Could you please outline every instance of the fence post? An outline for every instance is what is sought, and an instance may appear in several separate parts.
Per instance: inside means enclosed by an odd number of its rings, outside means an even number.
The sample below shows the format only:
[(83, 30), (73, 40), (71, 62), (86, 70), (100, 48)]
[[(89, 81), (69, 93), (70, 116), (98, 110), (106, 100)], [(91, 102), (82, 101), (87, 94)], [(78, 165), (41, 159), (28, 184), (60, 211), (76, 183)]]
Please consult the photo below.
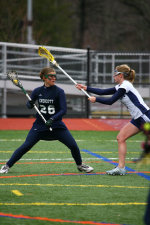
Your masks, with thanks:
[[(87, 47), (87, 80), (86, 85), (89, 86), (90, 86), (90, 47)], [(89, 118), (90, 114), (90, 106), (88, 98), (86, 96), (86, 118)]]
[(2, 106), (1, 110), (2, 118), (6, 118), (7, 117), (6, 112), (7, 114), (6, 110), (7, 112), (7, 92), (6, 79), (7, 81), (6, 74), (6, 53), (7, 49), (6, 45), (3, 45), (2, 50), (2, 56), (3, 66), (2, 77), (4, 78), (2, 78), (4, 82), (4, 85), (2, 91), (2, 104), (1, 108)]

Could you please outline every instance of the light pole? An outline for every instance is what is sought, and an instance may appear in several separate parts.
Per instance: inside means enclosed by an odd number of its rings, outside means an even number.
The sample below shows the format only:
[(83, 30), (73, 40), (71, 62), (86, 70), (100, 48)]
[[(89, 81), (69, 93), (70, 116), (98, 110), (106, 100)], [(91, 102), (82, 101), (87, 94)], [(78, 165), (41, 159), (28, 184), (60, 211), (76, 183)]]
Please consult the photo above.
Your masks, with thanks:
[(35, 44), (35, 42), (32, 37), (32, 23), (33, 25), (32, 16), (32, 0), (27, 0), (27, 43), (30, 44)]

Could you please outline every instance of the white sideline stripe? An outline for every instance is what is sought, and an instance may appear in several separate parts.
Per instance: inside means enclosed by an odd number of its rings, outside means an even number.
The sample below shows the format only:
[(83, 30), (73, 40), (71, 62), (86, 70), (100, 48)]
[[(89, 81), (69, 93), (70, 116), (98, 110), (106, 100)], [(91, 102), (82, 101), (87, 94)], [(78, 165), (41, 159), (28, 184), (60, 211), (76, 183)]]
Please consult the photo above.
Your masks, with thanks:
[[(57, 158), (55, 159), (51, 158), (53, 159), (50, 158), (48, 159), (21, 159), (18, 161), (71, 161), (69, 160), (74, 161), (72, 158), (68, 158), (62, 159), (58, 158), (57, 160)], [(97, 158), (81, 158), (84, 160), (97, 160)], [(1, 161), (8, 161), (8, 159), (2, 159), (4, 160), (0, 160)]]
[[(63, 159), (58, 158), (57, 160), (57, 158), (53, 159), (49, 158), (50, 159), (21, 159), (18, 161), (71, 161), (69, 160), (75, 161), (71, 158), (67, 158)], [(98, 158), (82, 158), (84, 162), (85, 159), (85, 161), (90, 160), (98, 160)], [(118, 158), (109, 158), (107, 159), (114, 160), (118, 160)], [(125, 158), (128, 160), (132, 160), (136, 158), (134, 158)], [(0, 158), (0, 161), (7, 161), (10, 159), (5, 159), (1, 160)]]
[(0, 139), (1, 142), (7, 142), (5, 141), (9, 142), (10, 140), (10, 142), (17, 141), (25, 141), (25, 139)]
[[(8, 141), (13, 142), (14, 142), (17, 141), (15, 142), (25, 141), (25, 139), (0, 139), (0, 142), (10, 142)], [(117, 142), (117, 140), (101, 140), (97, 139), (99, 140), (89, 140), (90, 142), (94, 141), (95, 143), (95, 141), (98, 142), (109, 142), (107, 141), (112, 142)], [(126, 142), (131, 142), (132, 143), (136, 142), (139, 143), (140, 142), (141, 144), (142, 140), (129, 140)], [(79, 140), (76, 139), (77, 142), (85, 142), (83, 141), (87, 142), (88, 140)], [(43, 141), (45, 140), (40, 140)]]

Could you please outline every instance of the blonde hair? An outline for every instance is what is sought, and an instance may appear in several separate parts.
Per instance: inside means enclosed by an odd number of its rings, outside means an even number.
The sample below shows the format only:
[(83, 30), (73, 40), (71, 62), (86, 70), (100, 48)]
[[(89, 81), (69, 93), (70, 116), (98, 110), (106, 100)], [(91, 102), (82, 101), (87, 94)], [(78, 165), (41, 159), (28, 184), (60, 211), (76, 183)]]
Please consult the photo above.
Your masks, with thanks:
[(132, 84), (134, 82), (135, 78), (135, 70), (131, 69), (127, 64), (123, 64), (116, 67), (116, 68), (118, 72), (122, 72), (124, 76), (124, 79), (130, 81)]
[(46, 67), (42, 69), (40, 73), (40, 78), (43, 80), (44, 75), (47, 75), (52, 73), (56, 73), (54, 69), (55, 68), (50, 67)]

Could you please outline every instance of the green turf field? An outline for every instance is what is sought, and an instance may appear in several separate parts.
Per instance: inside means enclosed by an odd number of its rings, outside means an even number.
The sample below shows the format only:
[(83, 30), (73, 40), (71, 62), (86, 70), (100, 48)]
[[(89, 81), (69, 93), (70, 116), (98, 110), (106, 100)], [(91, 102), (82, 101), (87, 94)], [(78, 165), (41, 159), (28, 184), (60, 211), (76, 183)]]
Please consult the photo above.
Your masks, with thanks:
[[(125, 176), (110, 176), (105, 174), (105, 171), (115, 166), (105, 160), (110, 159), (114, 161), (118, 161), (117, 145), (116, 138), (117, 132), (75, 131), (71, 131), (76, 140), (81, 150), (83, 161), (95, 168), (91, 175), (86, 175), (78, 171), (69, 151), (65, 146), (57, 141), (48, 142), (42, 141), (33, 147), (18, 163), (13, 166), (8, 174), (1, 174), (0, 179), (0, 225), (7, 225), (13, 224), (18, 225), (45, 225), (52, 224), (56, 225), (65, 224), (99, 224), (103, 223), (110, 224), (143, 225), (143, 217), (146, 205), (147, 196), (149, 188), (150, 168), (145, 165), (139, 168), (132, 162), (132, 158), (137, 158), (141, 152), (141, 142), (145, 139), (142, 134), (136, 136), (129, 139), (127, 143), (128, 149), (126, 166), (134, 170)], [(1, 164), (7, 161), (15, 149), (22, 144), (27, 134), (27, 131), (0, 131), (0, 162)], [(142, 176), (136, 172), (138, 171), (142, 172)], [(84, 148), (89, 152), (83, 152)], [(99, 156), (105, 157), (102, 160)]]

